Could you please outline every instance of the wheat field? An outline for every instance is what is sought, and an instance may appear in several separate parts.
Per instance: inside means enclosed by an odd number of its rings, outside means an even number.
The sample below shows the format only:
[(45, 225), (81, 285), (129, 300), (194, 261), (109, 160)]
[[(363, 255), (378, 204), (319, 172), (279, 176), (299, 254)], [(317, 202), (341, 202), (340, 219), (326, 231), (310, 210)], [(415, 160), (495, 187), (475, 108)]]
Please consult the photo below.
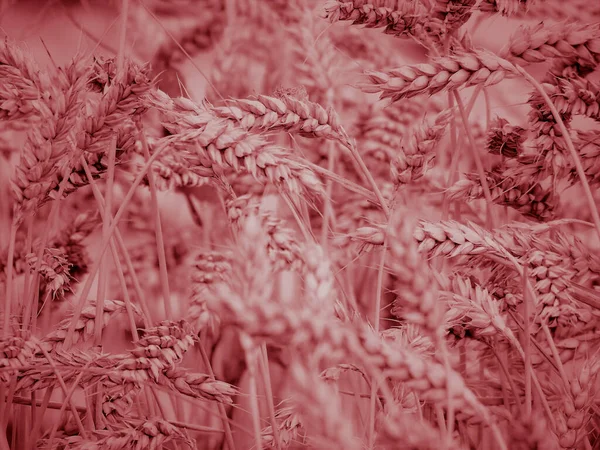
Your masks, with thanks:
[(600, 213), (600, 2), (579, 0), (0, 0), (0, 450), (56, 449), (343, 450), (600, 450)]

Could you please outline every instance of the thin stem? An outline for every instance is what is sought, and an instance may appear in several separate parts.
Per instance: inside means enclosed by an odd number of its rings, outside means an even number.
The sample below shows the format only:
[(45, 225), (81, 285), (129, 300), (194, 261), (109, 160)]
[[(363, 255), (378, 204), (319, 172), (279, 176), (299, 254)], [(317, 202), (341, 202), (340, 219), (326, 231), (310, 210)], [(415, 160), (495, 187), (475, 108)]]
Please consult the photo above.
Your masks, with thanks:
[(117, 69), (117, 75), (124, 75), (124, 62), (125, 52), (126, 36), (127, 24), (129, 8), (129, 0), (122, 0), (122, 6), (120, 18), (121, 22), (120, 25), (120, 29), (119, 44), (116, 63)]
[[(499, 353), (493, 348), (495, 347), (490, 347), (493, 353), (496, 357), (499, 366), (503, 375), (502, 380), (504, 380), (503, 385), (508, 382), (516, 402), (520, 407), (521, 405), (517, 388), (506, 366), (506, 363)], [(507, 403), (505, 406), (508, 407)]]
[[(30, 418), (31, 427), (29, 429), (27, 433), (27, 437), (28, 441), (36, 442), (32, 440), (31, 430), (35, 429), (37, 425), (37, 409), (38, 403), (36, 399), (36, 392), (32, 391), (30, 395), (30, 399), (31, 404), (30, 413), (31, 417)], [(16, 398), (13, 398), (13, 403), (17, 403)], [(24, 448), (28, 448), (27, 446)], [(28, 442), (25, 443), (28, 444)]]
[(15, 248), (16, 235), (19, 225), (17, 221), (17, 215), (14, 213), (12, 223), (11, 225), (9, 246), (7, 262), (6, 279), (5, 305), (4, 312), (3, 335), (4, 338), (8, 337), (10, 333), (9, 329), (10, 327), (11, 309), (12, 301), (14, 256)]
[[(133, 312), (131, 299), (127, 288), (122, 266), (119, 260), (118, 252), (114, 240), (111, 240), (110, 245), (113, 258), (120, 284), (123, 292), (127, 314), (134, 343), (139, 340), (139, 339), (135, 318)], [(90, 169), (84, 157), (82, 157), (81, 162), (92, 189), (93, 194), (96, 200), (102, 218), (104, 219), (106, 215), (106, 210), (104, 206), (104, 201), (101, 193), (97, 187), (96, 183), (93, 179)], [(121, 236), (118, 228), (115, 232), (116, 237)], [(146, 321), (150, 321), (151, 317), (146, 317)]]
[[(156, 187), (154, 178), (154, 174), (151, 168), (148, 171), (148, 178), (151, 196), (151, 202), (154, 215), (154, 220), (156, 243), (158, 257), (160, 281), (162, 290), (165, 313), (167, 318), (173, 318), (173, 309), (171, 304), (171, 300), (166, 260), (164, 239), (161, 220)], [(150, 154), (146, 137), (142, 130), (140, 130), (140, 136), (145, 159), (150, 159)]]
[[(63, 416), (62, 415), (66, 409), (67, 405), (71, 403), (72, 397), (78, 385), (82, 378), (85, 374), (85, 369), (91, 365), (93, 361), (90, 361), (85, 365), (83, 369), (78, 375), (72, 384), (71, 388), (67, 394), (66, 398), (61, 407), (59, 411), (59, 416)], [(48, 447), (53, 449), (52, 445), (59, 425), (59, 421), (55, 421), (50, 434)], [(76, 407), (76, 412), (78, 411)]]
[[(104, 254), (101, 259), (101, 268), (98, 279), (94, 336), (95, 345), (101, 345), (102, 339), (102, 333), (104, 326), (103, 322), (104, 314), (104, 302), (106, 294), (109, 272), (108, 255)], [(112, 204), (112, 194), (114, 183), (115, 162), (116, 156), (116, 135), (111, 140), (108, 151), (108, 165), (105, 201), (105, 210), (110, 213)], [(108, 232), (110, 228), (110, 214), (106, 214), (102, 215), (103, 223), (102, 231), (103, 239), (108, 239)]]
[[(554, 417), (537, 376), (530, 364), (529, 370), (531, 377), (531, 379), (536, 390), (539, 398), (546, 413), (552, 429), (556, 430), (556, 425)], [(510, 339), (510, 341), (517, 350), (524, 362), (527, 359), (524, 351), (517, 339)], [(513, 313), (509, 310), (509, 314), (521, 329), (525, 331), (525, 326), (518, 321)], [(539, 345), (530, 335), (529, 338), (536, 346)], [(539, 347), (538, 348), (543, 355), (547, 357)]]
[(363, 160), (355, 145), (351, 144), (347, 146), (348, 148), (359, 165), (360, 168), (374, 192), (376, 197), (379, 202), (382, 209), (385, 215), (389, 220), (390, 216), (390, 211), (386, 201), (381, 192), (375, 180)]
[(527, 288), (527, 266), (524, 266), (522, 275), (523, 285), (523, 294), (524, 298), (523, 305), (524, 321), (523, 340), (523, 344), (525, 372), (525, 416), (527, 419), (531, 418), (532, 408), (532, 398), (531, 375), (533, 371), (533, 368), (531, 364), (530, 325), (530, 305), (533, 301)]
[[(323, 223), (321, 231), (321, 245), (325, 250), (327, 247), (327, 239), (329, 227), (329, 223), (333, 212), (331, 201), (333, 182), (329, 177), (326, 183), (325, 195), (324, 200)], [(334, 174), (335, 160), (335, 144), (332, 142), (328, 142), (328, 170)]]
[(6, 431), (5, 427), (1, 427), (3, 428), (0, 428), (0, 450), (11, 450), (6, 435)]
[[(446, 180), (446, 184), (449, 185), (456, 179), (460, 153), (457, 148), (458, 144), (458, 132), (455, 115), (453, 114), (451, 118), (450, 125), (451, 140), (450, 145), (450, 153), (452, 153), (449, 172)], [(476, 101), (483, 88), (479, 84), (472, 95), (466, 108), (466, 113), (467, 117), (470, 115)], [(442, 210), (442, 220), (448, 219), (449, 209), (448, 193), (445, 191)], [(452, 93), (448, 93), (448, 102), (449, 108), (454, 108), (454, 98)]]
[[(235, 450), (235, 446), (227, 414), (224, 405), (219, 402), (217, 404), (219, 412), (223, 425), (225, 433), (225, 439), (229, 450)], [(213, 369), (207, 354), (203, 346), (205, 332), (203, 332), (199, 342), (198, 347), (201, 354), (202, 359), (206, 367), (207, 372), (211, 377), (214, 381), (216, 379), (214, 373)]]
[(542, 329), (548, 343), (558, 371), (567, 391), (570, 387), (570, 383), (567, 376), (559, 354), (551, 334), (547, 324), (544, 322), (542, 325)]
[(268, 358), (267, 348), (265, 343), (263, 343), (260, 348), (260, 353), (259, 358), (264, 387), (266, 392), (267, 402), (275, 444), (278, 450), (282, 450), (282, 447), (279, 429), (277, 422), (272, 389)]
[[(383, 292), (383, 283), (385, 259), (387, 251), (387, 238), (386, 238), (381, 252), (381, 256), (379, 264), (375, 297), (375, 312), (373, 325), (375, 333), (379, 334), (380, 325), (381, 303)], [(369, 449), (373, 449), (375, 442), (375, 421), (378, 387), (377, 380), (373, 378), (371, 385), (369, 424), (368, 445)]]
[[(455, 408), (452, 399), (452, 391), (453, 387), (451, 382), (448, 377), (447, 382), (447, 419), (445, 449), (451, 448), (454, 430), (455, 414)], [(447, 347), (444, 338), (440, 338), (438, 344), (443, 364), (447, 373), (451, 373), (452, 369)]]
[(454, 91), (454, 96), (459, 108), (464, 128), (469, 141), (469, 145), (476, 164), (477, 169), (480, 179), (487, 205), (486, 212), (487, 210), (487, 216), (488, 227), (494, 227), (494, 219), (491, 210), (493, 203), (490, 190), (481, 156), (477, 150), (476, 144), (468, 125), (468, 119), (465, 108), (458, 92)]
[[(151, 165), (153, 161), (157, 159), (166, 147), (159, 147), (146, 163), (134, 181), (130, 189), (124, 199), (111, 224), (108, 235), (112, 236), (118, 224), (135, 192)], [(95, 263), (84, 286), (78, 303), (75, 310), (65, 338), (65, 349), (69, 349), (72, 344), (72, 338), (78, 321), (92, 286), (93, 279), (99, 269), (99, 263)], [(101, 251), (99, 256), (101, 257), (109, 246), (110, 240), (103, 239), (101, 246)]]
[[(27, 218), (27, 235), (25, 247), (26, 254), (30, 254), (32, 250), (33, 240), (33, 217), (31, 216)], [(23, 301), (29, 298), (29, 293), (32, 275), (30, 270), (27, 270), (25, 274), (24, 283)], [(36, 325), (35, 321), (32, 322), (32, 328), (35, 329)], [(35, 316), (32, 314), (34, 318)]]
[(323, 176), (336, 182), (350, 191), (364, 196), (368, 200), (380, 206), (380, 201), (376, 195), (371, 191), (349, 180), (330, 171), (329, 170), (307, 160), (303, 161), (304, 164), (315, 172)]
[(256, 375), (257, 363), (255, 351), (249, 343), (245, 343), (244, 348), (248, 370), (249, 384), (249, 394), (250, 408), (252, 419), (256, 450), (263, 450), (262, 441), (261, 427), (260, 420), (260, 412), (258, 400), (257, 382)]
[(84, 439), (88, 439), (87, 433), (82, 423), (74, 403), (73, 399), (68, 395), (69, 391), (55, 363), (52, 358), (44, 348), (42, 345), (37, 346), (47, 360), (56, 375), (58, 382), (66, 397), (66, 401), (69, 405), (72, 412), (79, 431), (81, 435)]
[(12, 405), (12, 399), (16, 391), (16, 386), (17, 380), (15, 376), (10, 382), (9, 389), (5, 400), (4, 395), (4, 390), (5, 386), (3, 385), (0, 391), (0, 395), (2, 395), (2, 404), (0, 404), (0, 427), (5, 428), (10, 422), (11, 414), (10, 405)]
[[(457, 150), (457, 127), (455, 114), (453, 114), (450, 121), (450, 146), (449, 153), (451, 153), (450, 162), (450, 169), (447, 174), (446, 185), (449, 186), (454, 182), (455, 177), (458, 167), (459, 153)], [(449, 208), (450, 204), (448, 191), (445, 191), (442, 206), (442, 220), (447, 220), (449, 215)], [(454, 98), (450, 92), (448, 95), (448, 104), (449, 108), (454, 108)]]
[(190, 214), (196, 226), (203, 227), (203, 221), (194, 202), (195, 196), (191, 193), (187, 191), (184, 191), (184, 195), (187, 203)]
[(35, 442), (37, 441), (39, 433), (40, 433), (43, 419), (49, 406), (51, 397), (54, 389), (54, 387), (50, 387), (45, 391), (44, 397), (40, 406), (40, 412), (36, 419), (36, 426), (32, 428), (31, 434), (33, 438), (32, 440)]
[(23, 328), (28, 329), (31, 317), (34, 321), (37, 316), (37, 307), (33, 307), (37, 304), (39, 293), (38, 285), (39, 281), (39, 274), (42, 262), (43, 254), (50, 236), (50, 232), (54, 228), (58, 215), (61, 199), (66, 188), (69, 183), (69, 174), (72, 167), (66, 167), (63, 173), (63, 177), (59, 185), (58, 193), (52, 204), (48, 224), (44, 229), (40, 246), (36, 254), (36, 262), (29, 291), (32, 296), (31, 299), (24, 299), (25, 303), (25, 307), (23, 315)]

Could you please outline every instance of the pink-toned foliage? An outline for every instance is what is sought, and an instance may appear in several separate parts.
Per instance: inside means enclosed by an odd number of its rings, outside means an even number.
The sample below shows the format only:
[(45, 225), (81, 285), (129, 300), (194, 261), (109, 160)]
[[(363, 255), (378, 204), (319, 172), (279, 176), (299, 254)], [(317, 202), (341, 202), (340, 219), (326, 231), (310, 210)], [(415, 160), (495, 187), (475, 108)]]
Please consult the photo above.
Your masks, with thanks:
[(5, 1), (0, 1), (0, 319), (0, 450), (57, 449), (362, 449), (593, 450), (600, 445), (598, 382), (600, 330), (600, 217), (597, 204), (600, 175), (600, 10), (596, 2), (547, 0), (235, 0)]

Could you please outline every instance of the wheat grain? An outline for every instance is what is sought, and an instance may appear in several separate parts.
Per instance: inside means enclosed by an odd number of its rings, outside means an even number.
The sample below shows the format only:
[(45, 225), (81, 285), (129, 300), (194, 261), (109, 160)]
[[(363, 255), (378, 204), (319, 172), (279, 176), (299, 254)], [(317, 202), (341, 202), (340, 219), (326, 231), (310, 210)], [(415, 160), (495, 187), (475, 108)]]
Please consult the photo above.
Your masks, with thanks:
[[(37, 350), (37, 341), (25, 332), (17, 332), (14, 335), (0, 342), (1, 355), (0, 362), (0, 367), (5, 368), (18, 368), (26, 365), (32, 360), (34, 355)], [(2, 371), (0, 379), (5, 385), (12, 381), (11, 371)]]
[(294, 400), (297, 407), (301, 412), (305, 423), (312, 425), (307, 437), (309, 443), (313, 446), (325, 448), (343, 448), (357, 450), (361, 448), (357, 439), (353, 438), (351, 424), (331, 389), (331, 388), (300, 363), (296, 363), (290, 368), (291, 376), (298, 389), (298, 398)]
[[(77, 323), (73, 340), (74, 343), (83, 342), (94, 336), (94, 332), (96, 309), (95, 302), (91, 302), (89, 306), (83, 309), (80, 317)], [(48, 344), (48, 351), (58, 349), (64, 344), (64, 340), (66, 336), (68, 327), (73, 318), (67, 318), (58, 325), (57, 329), (53, 331), (44, 337), (44, 344)], [(114, 315), (125, 311), (125, 303), (115, 300), (105, 300), (103, 305), (104, 311), (104, 317), (102, 323), (106, 326)], [(134, 314), (141, 318), (141, 313), (135, 305), (132, 305)]]
[[(282, 448), (289, 448), (296, 441), (300, 441), (301, 435), (303, 431), (303, 425), (302, 420), (292, 406), (278, 408), (276, 414), (276, 418), (278, 422), (279, 432)], [(277, 448), (274, 438), (272, 426), (262, 429), (262, 436), (263, 444), (268, 448)]]
[(486, 147), (489, 152), (493, 154), (500, 154), (508, 158), (515, 158), (522, 154), (523, 150), (522, 146), (525, 136), (524, 137), (525, 128), (510, 125), (508, 121), (498, 116), (490, 126), (487, 138)]
[(433, 125), (429, 126), (422, 125), (409, 135), (410, 137), (401, 145), (401, 151), (396, 154), (391, 163), (391, 175), (394, 182), (401, 185), (410, 183), (421, 178), (432, 164), (435, 157), (434, 149), (444, 135), (452, 114), (452, 111), (445, 111), (437, 116)]
[(580, 372), (570, 383), (568, 395), (563, 399), (563, 410), (558, 423), (558, 429), (559, 441), (561, 448), (573, 448), (581, 441), (586, 421), (590, 419), (588, 409), (591, 407), (592, 399), (595, 394), (595, 389), (593, 386), (593, 379), (595, 378), (593, 365), (589, 362), (585, 362)]
[(579, 25), (572, 22), (565, 22), (549, 25), (540, 23), (534, 27), (521, 27), (511, 38), (507, 53), (512, 57), (523, 63), (533, 63), (542, 62), (552, 58), (558, 58), (569, 61), (573, 60), (583, 65), (591, 64), (594, 66), (598, 64), (598, 58), (600, 39), (600, 30), (596, 24)]
[(237, 230), (243, 229), (245, 219), (258, 213), (261, 222), (261, 226), (266, 233), (268, 239), (267, 244), (267, 253), (273, 264), (276, 270), (286, 269), (301, 270), (304, 265), (304, 257), (299, 243), (293, 230), (289, 228), (285, 222), (269, 213), (261, 210), (256, 198), (251, 195), (243, 195), (227, 202), (227, 212), (230, 220)]
[(461, 255), (474, 255), (489, 254), (497, 257), (504, 258), (508, 253), (506, 249), (498, 242), (494, 238), (492, 234), (472, 223), (466, 225), (451, 221), (433, 222), (421, 221), (419, 225), (414, 232), (414, 237), (419, 244), (419, 250), (427, 253), (431, 255), (444, 255), (449, 257), (453, 257)]
[(527, 0), (485, 0), (479, 4), (479, 10), (487, 12), (498, 12), (506, 16), (514, 15), (519, 13), (528, 8), (532, 2)]
[(341, 125), (340, 120), (336, 112), (331, 108), (326, 109), (316, 103), (305, 100), (297, 99), (289, 95), (283, 95), (278, 98), (260, 95), (255, 99), (238, 99), (230, 100), (227, 106), (212, 108), (217, 116), (237, 121), (246, 129), (266, 132), (281, 130), (291, 133), (297, 133), (303, 136), (318, 137), (324, 137), (337, 140), (346, 145), (350, 145), (350, 139)]
[(195, 447), (192, 441), (179, 429), (165, 420), (158, 418), (141, 421), (130, 422), (127, 427), (120, 427), (120, 429), (109, 431), (99, 431), (95, 433), (97, 439), (93, 440), (86, 440), (78, 436), (63, 438), (63, 444), (72, 449), (87, 450), (98, 450), (103, 448), (113, 450), (156, 448), (173, 441), (184, 444), (191, 449)]
[[(600, 94), (600, 87), (592, 81), (578, 77), (570, 79), (558, 79), (556, 85), (544, 82), (543, 86), (546, 92), (550, 97), (562, 116), (569, 117), (578, 115), (582, 115), (596, 120), (600, 120), (600, 106), (599, 102)], [(541, 107), (543, 112), (547, 117), (551, 114), (545, 103)]]
[(325, 17), (332, 22), (343, 21), (351, 21), (357, 25), (363, 25), (368, 28), (385, 28), (384, 33), (400, 37), (413, 36), (427, 43), (429, 35), (437, 37), (443, 32), (443, 22), (439, 19), (429, 16), (430, 12), (421, 2), (413, 1), (401, 2), (383, 2), (360, 0), (347, 1), (333, 0), (324, 5)]
[(481, 50), (474, 50), (442, 58), (435, 59), (430, 63), (425, 63), (412, 66), (406, 66), (384, 72), (366, 72), (367, 80), (360, 85), (364, 92), (371, 93), (380, 93), (380, 98), (390, 98), (395, 101), (420, 95), (431, 95), (448, 90), (476, 85), (491, 86), (501, 82), (505, 77), (516, 76), (518, 72), (513, 64), (487, 51)]
[[(469, 279), (456, 277), (452, 281), (452, 292), (443, 293), (449, 302), (445, 319), (449, 327), (456, 327), (471, 331), (474, 337), (490, 337), (500, 333), (512, 344), (517, 341), (512, 331), (507, 325), (505, 320), (500, 313), (500, 306), (498, 301), (494, 300), (487, 290), (478, 285), (473, 285)], [(458, 330), (454, 329), (455, 335)], [(459, 335), (464, 334), (461, 330)]]
[[(487, 172), (487, 178), (491, 191), (491, 196), (494, 203), (508, 206), (517, 210), (524, 215), (541, 221), (552, 220), (555, 215), (554, 211), (557, 207), (556, 202), (556, 197), (553, 191), (534, 181), (509, 177), (509, 173), (500, 174), (496, 172)], [(472, 200), (484, 198), (483, 188), (477, 174), (467, 174), (466, 178), (457, 182), (447, 191), (450, 198)]]
[(49, 98), (42, 116), (45, 120), (39, 128), (35, 128), (29, 133), (21, 155), (19, 164), (16, 168), (12, 186), (21, 210), (21, 214), (33, 213), (40, 205), (49, 200), (49, 192), (57, 187), (61, 170), (61, 164), (65, 164), (69, 159), (68, 151), (82, 125), (80, 118), (89, 77), (89, 69), (80, 61), (74, 61), (65, 71), (56, 73), (56, 84), (47, 94)]
[(439, 336), (443, 312), (438, 306), (436, 285), (426, 264), (418, 252), (417, 245), (410, 237), (415, 224), (408, 220), (397, 217), (392, 223), (391, 237), (388, 241), (390, 259), (388, 263), (391, 271), (397, 279), (397, 285), (396, 292), (398, 296), (391, 311), (395, 315), (403, 318), (409, 323), (416, 324), (436, 340)]
[(48, 75), (42, 72), (30, 55), (24, 52), (6, 38), (0, 44), (0, 72), (2, 80), (0, 87), (0, 95), (2, 116), (2, 120), (17, 120), (38, 117), (47, 112), (47, 104), (50, 91), (51, 81)]
[[(216, 176), (222, 176), (228, 168), (238, 171), (246, 170), (256, 178), (265, 179), (273, 183), (282, 185), (291, 192), (298, 193), (305, 189), (313, 193), (319, 193), (322, 188), (320, 182), (308, 167), (290, 155), (281, 148), (270, 144), (262, 136), (253, 135), (227, 120), (219, 118), (207, 110), (185, 115), (178, 114), (174, 102), (165, 94), (159, 92), (158, 97), (166, 107), (165, 112), (167, 120), (164, 124), (172, 134), (155, 142), (156, 147), (165, 146), (185, 157), (185, 161), (189, 168), (196, 167), (211, 169)], [(158, 100), (151, 100), (152, 105)], [(159, 158), (159, 163), (166, 161)]]

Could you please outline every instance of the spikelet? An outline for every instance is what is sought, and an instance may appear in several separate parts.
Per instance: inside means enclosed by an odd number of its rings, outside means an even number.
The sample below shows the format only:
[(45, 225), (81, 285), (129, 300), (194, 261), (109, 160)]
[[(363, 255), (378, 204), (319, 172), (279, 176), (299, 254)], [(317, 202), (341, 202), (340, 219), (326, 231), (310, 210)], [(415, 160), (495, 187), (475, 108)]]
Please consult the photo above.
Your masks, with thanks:
[(430, 63), (419, 64), (412, 66), (404, 66), (384, 72), (367, 72), (365, 82), (360, 85), (363, 91), (369, 93), (379, 93), (381, 98), (390, 98), (395, 101), (420, 95), (431, 95), (441, 92), (475, 85), (490, 86), (500, 83), (504, 78), (517, 75), (518, 73), (514, 65), (510, 62), (484, 50), (473, 50), (469, 52), (460, 52), (454, 55), (435, 59)]

